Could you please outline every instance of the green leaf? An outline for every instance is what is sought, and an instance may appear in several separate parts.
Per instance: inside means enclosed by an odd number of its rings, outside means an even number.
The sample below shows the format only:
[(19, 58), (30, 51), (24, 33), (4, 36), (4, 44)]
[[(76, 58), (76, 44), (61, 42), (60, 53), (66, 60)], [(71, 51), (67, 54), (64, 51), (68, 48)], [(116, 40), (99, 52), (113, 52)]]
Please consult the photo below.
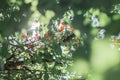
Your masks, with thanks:
[(55, 53), (61, 54), (62, 52), (60, 45), (61, 44), (58, 44), (54, 43), (52, 47), (54, 49)]
[(8, 49), (8, 45), (5, 41), (2, 45), (1, 52), (0, 51), (0, 56), (6, 58), (8, 55), (9, 57), (9, 54), (7, 50)]
[(44, 80), (48, 80), (49, 78), (49, 77), (48, 73), (45, 73), (44, 76)]

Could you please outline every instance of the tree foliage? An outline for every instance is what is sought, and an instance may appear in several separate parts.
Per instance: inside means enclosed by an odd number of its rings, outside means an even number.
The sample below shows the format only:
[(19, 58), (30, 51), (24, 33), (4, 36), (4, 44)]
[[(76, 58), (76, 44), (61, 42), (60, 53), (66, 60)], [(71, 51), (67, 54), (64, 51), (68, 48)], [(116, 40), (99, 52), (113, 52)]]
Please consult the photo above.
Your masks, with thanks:
[[(114, 76), (110, 79), (109, 76), (113, 73), (117, 75), (120, 71), (119, 65), (120, 65), (119, 55), (120, 45), (120, 29), (119, 25), (120, 19), (120, 0), (91, 0), (93, 1), (85, 0), (40, 0), (1, 0), (0, 7), (0, 79), (19, 80), (23, 79), (26, 80), (30, 79), (31, 80), (36, 80), (40, 79), (47, 80), (52, 80), (56, 79), (61, 80), (78, 80), (76, 79), (85, 80), (95, 80), (93, 79), (102, 80), (111, 80), (120, 78), (119, 76)], [(118, 70), (114, 72), (111, 72), (114, 68), (114, 67)], [(25, 73), (25, 75), (22, 74)]]

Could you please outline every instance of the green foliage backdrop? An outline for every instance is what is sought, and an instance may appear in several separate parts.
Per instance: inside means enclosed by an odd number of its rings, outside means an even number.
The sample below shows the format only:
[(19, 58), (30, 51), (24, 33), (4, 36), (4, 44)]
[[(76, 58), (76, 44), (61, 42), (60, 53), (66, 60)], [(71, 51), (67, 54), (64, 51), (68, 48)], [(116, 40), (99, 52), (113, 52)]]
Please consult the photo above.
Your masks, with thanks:
[[(0, 3), (0, 75), (0, 79), (8, 79), (5, 77), (11, 77), (10, 80), (17, 80), (22, 78), (20, 77), (26, 77), (26, 80), (28, 80), (25, 75), (22, 75), (22, 73), (26, 73), (26, 75), (31, 79), (29, 80), (38, 79), (35, 77), (39, 76), (39, 80), (43, 79), (44, 80), (78, 80), (115, 80), (119, 80), (120, 68), (120, 26), (119, 28), (120, 22), (120, 0), (1, 0)], [(11, 70), (7, 72), (4, 67), (7, 62), (6, 60), (13, 54), (12, 50), (16, 49), (16, 46), (12, 47), (8, 47), (10, 43), (15, 43), (19, 44), (19, 48), (22, 50), (20, 53), (16, 51), (15, 53), (17, 58), (26, 58), (25, 65), (34, 72), (28, 71), (16, 70), (11, 72)], [(37, 40), (40, 35), (41, 37), (41, 42), (38, 40), (34, 41), (39, 43), (39, 48), (41, 44), (43, 48), (32, 49), (35, 53), (34, 58), (29, 58), (33, 55), (29, 55), (30, 51), (27, 52), (28, 46), (24, 45), (24, 39), (26, 36), (31, 37), (34, 31), (31, 30), (32, 26), (37, 26), (41, 27), (39, 29), (35, 29), (39, 35), (34, 35)], [(73, 25), (75, 37), (71, 36), (71, 31), (64, 31), (61, 33), (58, 32), (56, 27), (60, 25), (63, 20), (67, 26)], [(63, 52), (62, 53), (62, 49), (60, 45), (67, 45), (71, 50), (74, 45), (76, 50)], [(64, 43), (64, 38), (66, 41), (67, 36), (72, 37), (70, 41)], [(30, 63), (38, 63), (37, 66), (32, 66), (35, 65)], [(41, 72), (35, 70), (40, 68)], [(76, 44), (76, 40), (79, 40), (79, 43)], [(59, 37), (62, 39), (54, 38), (54, 37)], [(58, 58), (53, 58), (54, 56), (58, 56)], [(45, 34), (50, 31), (50, 34)], [(34, 77), (31, 77), (31, 74), (33, 74)], [(34, 46), (37, 44), (33, 42)], [(51, 37), (49, 40), (49, 36)], [(40, 63), (43, 61), (44, 63)], [(47, 35), (47, 40), (46, 38)]]

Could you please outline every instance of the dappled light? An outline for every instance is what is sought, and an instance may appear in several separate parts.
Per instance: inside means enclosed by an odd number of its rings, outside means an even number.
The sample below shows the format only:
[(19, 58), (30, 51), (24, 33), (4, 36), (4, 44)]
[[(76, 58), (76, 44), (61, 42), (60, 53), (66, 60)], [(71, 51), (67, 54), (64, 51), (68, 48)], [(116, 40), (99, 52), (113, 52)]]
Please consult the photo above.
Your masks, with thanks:
[(120, 68), (120, 26), (119, 28), (120, 22), (120, 0), (111, 0), (107, 1), (103, 0), (95, 0), (91, 1), (87, 0), (1, 0), (0, 7), (0, 80), (119, 80)]

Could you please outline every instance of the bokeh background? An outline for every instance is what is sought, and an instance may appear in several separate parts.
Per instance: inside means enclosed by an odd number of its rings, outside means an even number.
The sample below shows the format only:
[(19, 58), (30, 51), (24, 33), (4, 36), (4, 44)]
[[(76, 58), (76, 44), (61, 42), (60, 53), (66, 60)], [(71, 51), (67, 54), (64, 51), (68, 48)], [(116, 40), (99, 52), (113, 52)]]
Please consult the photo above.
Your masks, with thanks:
[[(33, 21), (38, 21), (48, 25), (51, 25), (52, 20), (55, 19), (62, 18), (65, 12), (69, 10), (71, 10), (74, 14), (74, 16), (72, 16), (72, 24), (75, 29), (79, 34), (78, 37), (82, 37), (80, 41), (81, 41), (81, 45), (73, 54), (73, 61), (74, 65), (68, 69), (68, 70), (72, 72), (76, 72), (79, 75), (85, 76), (86, 80), (120, 80), (120, 29), (120, 0), (0, 0), (0, 40), (7, 36), (14, 34), (15, 32), (19, 32), (23, 29), (29, 29)], [(0, 56), (5, 56), (8, 54), (7, 53), (4, 47), (0, 51)]]

